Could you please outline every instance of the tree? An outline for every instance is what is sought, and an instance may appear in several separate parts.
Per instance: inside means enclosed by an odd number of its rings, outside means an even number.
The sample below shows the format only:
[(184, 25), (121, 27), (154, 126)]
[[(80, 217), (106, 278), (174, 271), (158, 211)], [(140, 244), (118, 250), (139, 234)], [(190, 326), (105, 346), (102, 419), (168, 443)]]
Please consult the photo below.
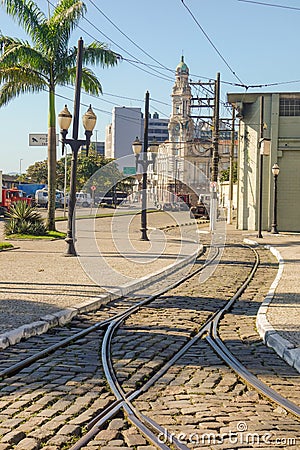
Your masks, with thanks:
[[(84, 185), (89, 181), (89, 187), (93, 184), (99, 185), (99, 183), (104, 186), (110, 186), (113, 179), (120, 180), (122, 176), (116, 165), (112, 159), (108, 159), (96, 152), (93, 148), (93, 144), (91, 144), (91, 148), (87, 157), (84, 151), (80, 152), (78, 157), (77, 174), (77, 191), (81, 190)], [(47, 164), (47, 160), (39, 161), (28, 167), (25, 175), (25, 179), (35, 183), (43, 183), (48, 184)], [(58, 189), (63, 190), (64, 186), (65, 172), (65, 157), (63, 157), (57, 161), (56, 170), (57, 185)], [(67, 183), (70, 179), (71, 155), (67, 154)], [(92, 175), (101, 168), (103, 168), (103, 172), (99, 174), (95, 180), (91, 179)]]
[(48, 180), (47, 161), (47, 160), (43, 161), (39, 161), (28, 167), (26, 171), (25, 178), (25, 179), (29, 181), (29, 179), (32, 183), (36, 183), (47, 184)]
[[(31, 39), (33, 44), (16, 38), (0, 35), (0, 81), (2, 85), (0, 91), (0, 107), (8, 103), (13, 99), (23, 93), (34, 93), (48, 90), (48, 174), (49, 196), (47, 226), (48, 230), (55, 230), (55, 201), (56, 179), (56, 125), (55, 96), (56, 86), (63, 86), (75, 84), (77, 47), (69, 48), (69, 41), (72, 32), (86, 12), (86, 6), (82, 1), (74, 0), (60, 0), (54, 9), (52, 15), (48, 19), (38, 6), (31, 0), (0, 0), (6, 11), (21, 26), (22, 26)], [(93, 42), (83, 49), (83, 64), (99, 65), (103, 67), (113, 66), (117, 64), (119, 55), (109, 50), (105, 44), (97, 42)], [(89, 94), (98, 95), (102, 93), (101, 83), (90, 69), (83, 67), (82, 72), (82, 87)]]
[[(229, 181), (230, 169), (229, 167), (228, 169), (222, 170), (220, 176), (220, 182), (222, 182)], [(237, 181), (237, 164), (236, 160), (233, 164), (233, 183), (236, 183)]]

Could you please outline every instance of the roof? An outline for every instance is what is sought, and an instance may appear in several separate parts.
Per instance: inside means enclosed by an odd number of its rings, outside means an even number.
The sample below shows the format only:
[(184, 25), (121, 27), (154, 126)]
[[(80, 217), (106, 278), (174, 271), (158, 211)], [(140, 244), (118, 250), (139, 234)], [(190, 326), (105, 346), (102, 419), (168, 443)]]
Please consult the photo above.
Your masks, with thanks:
[(181, 60), (176, 69), (176, 72), (187, 73), (187, 74), (189, 73), (189, 69), (188, 67), (184, 61), (184, 55), (183, 57), (182, 55)]

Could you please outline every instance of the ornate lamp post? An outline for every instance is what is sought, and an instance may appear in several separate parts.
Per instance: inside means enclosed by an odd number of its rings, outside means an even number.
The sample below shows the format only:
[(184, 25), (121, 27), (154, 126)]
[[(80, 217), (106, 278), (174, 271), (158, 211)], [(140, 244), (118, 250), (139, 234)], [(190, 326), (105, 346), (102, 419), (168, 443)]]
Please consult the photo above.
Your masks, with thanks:
[[(155, 156), (152, 160), (148, 160), (147, 149), (148, 151), (148, 127), (149, 105), (149, 93), (147, 90), (145, 101), (145, 108), (144, 131), (144, 146), (137, 136), (135, 140), (132, 144), (132, 150), (136, 157), (136, 169), (139, 163), (142, 167), (143, 172), (142, 185), (142, 202), (141, 225), (141, 240), (145, 241), (149, 241), (147, 234), (147, 169), (150, 164), (155, 164)], [(152, 142), (149, 150), (152, 150), (153, 155), (157, 153), (158, 149), (158, 142)], [(142, 151), (142, 159), (140, 157)]]
[(278, 177), (280, 170), (278, 164), (274, 164), (272, 168), (272, 172), (274, 177), (274, 192), (273, 211), (273, 220), (271, 229), (271, 233), (274, 234), (278, 234), (277, 223), (277, 183)]
[[(62, 145), (69, 144), (72, 151), (71, 169), (69, 202), (68, 209), (68, 227), (66, 241), (68, 246), (66, 253), (67, 256), (76, 256), (76, 253), (74, 243), (74, 238), (75, 232), (73, 220), (76, 200), (76, 184), (77, 162), (78, 152), (81, 146), (86, 145), (87, 152), (89, 147), (93, 129), (95, 127), (97, 118), (90, 105), (82, 120), (85, 131), (86, 139), (80, 139), (75, 138), (67, 139), (66, 137), (72, 120), (72, 116), (65, 104), (65, 108), (58, 114), (58, 123), (61, 130), (62, 140)], [(74, 136), (74, 129), (73, 134)]]

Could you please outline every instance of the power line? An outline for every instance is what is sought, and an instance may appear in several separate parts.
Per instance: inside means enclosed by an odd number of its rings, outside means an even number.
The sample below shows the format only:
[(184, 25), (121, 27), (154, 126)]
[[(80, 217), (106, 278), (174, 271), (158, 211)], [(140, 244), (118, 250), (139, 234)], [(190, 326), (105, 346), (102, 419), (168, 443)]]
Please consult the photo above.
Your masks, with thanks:
[(258, 4), (260, 5), (274, 7), (288, 9), (292, 10), (296, 10), (300, 11), (300, 8), (296, 7), (294, 7), (283, 5), (273, 4), (269, 3), (261, 2), (250, 0), (238, 0), (238, 1), (247, 3)]
[[(134, 61), (127, 59), (120, 55), (119, 55), (123, 61), (127, 62), (132, 65), (138, 69), (143, 71), (153, 76), (163, 79), (167, 81), (173, 82), (173, 79), (165, 77), (161, 72), (156, 71), (159, 75), (150, 72), (137, 66), (137, 64), (143, 65), (154, 71), (158, 67), (144, 62), (136, 58), (124, 48), (120, 46), (106, 35), (97, 27), (90, 21), (84, 17), (82, 18), (95, 28), (98, 32), (115, 45), (130, 56), (134, 58)], [(181, 0), (183, 4), (189, 11), (192, 16), (198, 25), (217, 52), (231, 71), (237, 78), (240, 82), (240, 84), (221, 80), (221, 84), (225, 84), (238, 87), (245, 88), (246, 90), (250, 88), (260, 88), (264, 87), (281, 85), (286, 84), (291, 84), (300, 82), (300, 80), (289, 81), (285, 81), (273, 83), (265, 84), (245, 85), (237, 76), (225, 60), (221, 54), (210, 39), (196, 19), (185, 4), (183, 0)], [(98, 42), (100, 42), (96, 37), (87, 32), (87, 30), (82, 28), (78, 25), (78, 28), (84, 32), (87, 35)], [(154, 58), (149, 55), (150, 58), (157, 62), (162, 67), (170, 72), (174, 73), (173, 69), (168, 68), (160, 63)], [(208, 77), (191, 74), (189, 75), (201, 79), (212, 80), (214, 77)], [(102, 13), (96, 5), (90, 0), (91, 4), (92, 2), (98, 11)], [(139, 48), (146, 54), (148, 53), (137, 45), (135, 45)], [(117, 27), (108, 17), (107, 19), (116, 27)], [(55, 8), (55, 5), (49, 1), (50, 5)], [(251, 1), (252, 3), (263, 3), (261, 2), (257, 2)], [(128, 36), (127, 37), (131, 42), (132, 40)], [(268, 6), (272, 6), (272, 4), (267, 4)], [(237, 0), (240, 1), (246, 1), (246, 0)], [(121, 30), (119, 31), (125, 35)]]
[(152, 56), (141, 47), (134, 41), (116, 25), (100, 8), (91, 0), (89, 0), (90, 2), (113, 26), (125, 37), (134, 45), (146, 55), (155, 62), (157, 63), (163, 68), (167, 70), (169, 70), (169, 69)]
[[(84, 20), (90, 25), (94, 28), (110, 42), (112, 43), (118, 48), (133, 58), (135, 58), (135, 56), (119, 45), (99, 29), (95, 24), (85, 17), (83, 17), (83, 21)], [(174, 81), (170, 79), (172, 78), (168, 78), (155, 69), (149, 68), (154, 71), (152, 72), (156, 72), (159, 74), (152, 73), (142, 68), (136, 66), (132, 63), (130, 63), (139, 69), (153, 76), (155, 76), (164, 80), (169, 81)], [(85, 29), (77, 25), (78, 30), (79, 29), (88, 36), (94, 40), (98, 42), (100, 42), (99, 40), (92, 35)], [(118, 54), (114, 52), (119, 58), (126, 61), (127, 60), (123, 58), (123, 56)], [(55, 8), (54, 4), (50, 2), (51, 6)], [(130, 64), (129, 60), (128, 61)]]
[(189, 8), (184, 2), (184, 0), (181, 0), (181, 1), (183, 5), (187, 10), (204, 35), (217, 53), (228, 68), (231, 72), (238, 80), (239, 82), (243, 84), (242, 80), (240, 79), (236, 73), (231, 67), (217, 48), (210, 38), (192, 12)]

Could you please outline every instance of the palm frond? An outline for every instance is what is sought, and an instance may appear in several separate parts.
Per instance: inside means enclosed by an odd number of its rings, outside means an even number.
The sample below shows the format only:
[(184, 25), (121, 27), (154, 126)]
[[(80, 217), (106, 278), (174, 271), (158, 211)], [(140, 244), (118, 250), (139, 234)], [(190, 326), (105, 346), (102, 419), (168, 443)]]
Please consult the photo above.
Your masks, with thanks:
[(15, 19), (18, 24), (21, 25), (26, 32), (33, 40), (35, 42), (36, 38), (41, 32), (43, 23), (45, 22), (46, 18), (44, 14), (32, 0), (1, 0), (2, 3), (8, 14)]
[(35, 93), (43, 91), (45, 86), (44, 84), (30, 84), (23, 82), (16, 83), (17, 82), (13, 82), (8, 82), (2, 85), (0, 91), (0, 107), (1, 107), (9, 103), (13, 99), (17, 97), (21, 94), (28, 93)]
[(121, 58), (121, 55), (114, 52), (109, 49), (106, 44), (94, 41), (90, 44), (84, 48), (83, 59), (83, 63), (86, 64), (99, 65), (103, 67), (111, 66), (115, 66)]
[(14, 67), (0, 68), (0, 83), (13, 82), (19, 83), (20, 82), (24, 83), (42, 85), (48, 85), (49, 81), (43, 74), (29, 67), (19, 66), (12, 66)]
[(102, 87), (100, 82), (93, 72), (89, 69), (85, 67), (82, 70), (82, 87), (85, 92), (89, 94), (95, 95), (99, 95), (102, 94)]
[(19, 39), (7, 36), (4, 36), (1, 32), (0, 35), (0, 49), (1, 51), (5, 51), (6, 48), (11, 45), (21, 43), (21, 42), (24, 43), (24, 41), (22, 41)]
[(31, 67), (31, 68), (43, 73), (47, 74), (49, 73), (50, 63), (44, 54), (31, 47), (29, 43), (25, 42), (15, 42), (5, 47), (5, 51), (0, 58), (0, 69), (12, 67), (16, 65), (17, 66)]
[(52, 34), (52, 41), (55, 42), (56, 52), (61, 53), (65, 52), (68, 43), (72, 32), (77, 26), (80, 20), (84, 15), (86, 11), (86, 6), (82, 1), (74, 0), (61, 0), (58, 4), (54, 11), (52, 16), (49, 22), (49, 28)]

